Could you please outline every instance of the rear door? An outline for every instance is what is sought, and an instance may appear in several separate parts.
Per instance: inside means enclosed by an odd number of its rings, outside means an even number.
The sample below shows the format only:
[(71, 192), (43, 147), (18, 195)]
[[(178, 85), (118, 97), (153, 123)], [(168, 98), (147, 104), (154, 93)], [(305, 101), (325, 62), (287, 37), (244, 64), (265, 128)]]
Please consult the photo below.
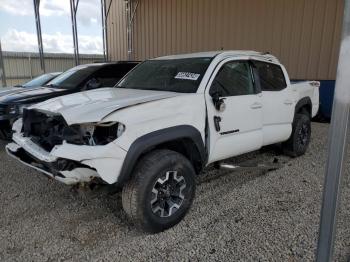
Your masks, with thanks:
[(263, 145), (267, 145), (287, 140), (291, 133), (291, 126), (293, 119), (295, 104), (292, 88), (290, 86), (289, 79), (284, 68), (277, 64), (259, 61), (253, 61), (253, 65), (254, 65), (258, 74), (261, 88), (262, 92), (262, 100), (263, 108), (262, 112), (263, 116)]
[[(208, 84), (206, 92), (206, 96), (208, 115), (208, 123), (210, 127), (210, 147), (209, 162), (213, 162), (258, 149), (262, 146), (262, 108), (261, 97), (257, 92), (251, 67), (249, 61), (245, 60), (236, 60), (228, 59), (221, 62), (215, 70)], [(220, 99), (223, 99), (226, 106), (225, 110), (221, 111), (217, 110), (213, 102), (213, 97), (219, 94)]]

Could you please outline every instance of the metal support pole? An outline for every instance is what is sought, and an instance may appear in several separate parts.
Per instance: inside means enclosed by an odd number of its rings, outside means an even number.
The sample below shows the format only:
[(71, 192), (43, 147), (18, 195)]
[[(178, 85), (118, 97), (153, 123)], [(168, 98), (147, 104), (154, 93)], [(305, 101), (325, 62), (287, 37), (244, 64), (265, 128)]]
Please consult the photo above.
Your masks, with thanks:
[(131, 11), (132, 5), (131, 0), (129, 0), (126, 2), (126, 6), (127, 24), (127, 36), (128, 54), (128, 60), (131, 60), (132, 58), (133, 46), (133, 23), (137, 9), (137, 8), (139, 4), (139, 0), (137, 2), (132, 12)]
[(36, 27), (38, 44), (39, 52), (39, 56), (41, 69), (42, 73), (45, 73), (45, 65), (43, 48), (42, 35), (41, 29), (40, 14), (39, 8), (40, 6), (40, 0), (33, 0), (35, 17)]
[(131, 26), (130, 28), (131, 20), (131, 5), (130, 1), (132, 0), (127, 0), (126, 3), (126, 10), (127, 28), (127, 48), (128, 46), (127, 54), (128, 60), (131, 60), (132, 47), (131, 46)]
[(105, 39), (106, 33), (106, 26), (105, 22), (106, 20), (105, 13), (106, 15), (105, 7), (106, 9), (105, 0), (101, 0), (101, 15), (102, 33), (103, 47), (103, 51), (104, 61), (107, 61), (106, 46), (106, 37)]
[(329, 147), (325, 178), (319, 233), (317, 256), (317, 262), (328, 262), (332, 260), (334, 249), (334, 242), (336, 231), (337, 211), (339, 204), (339, 190), (343, 171), (347, 145), (347, 134), (349, 127), (350, 93), (350, 0), (345, 0), (345, 5), (343, 25), (343, 30), (338, 67), (335, 92), (331, 123), (329, 137)]
[(75, 64), (76, 66), (79, 65), (80, 61), (79, 60), (79, 54), (78, 39), (77, 24), (76, 17), (79, 1), (80, 0), (70, 0), (71, 18), (72, 28), (73, 40), (74, 54)]
[(103, 50), (104, 60), (107, 61), (109, 60), (108, 40), (108, 32), (107, 21), (108, 17), (112, 2), (112, 0), (109, 0), (108, 9), (107, 7), (106, 0), (101, 0), (101, 9), (102, 27), (103, 45)]
[(6, 79), (4, 66), (3, 59), (1, 44), (1, 39), (0, 41), (0, 71), (1, 85), (2, 87), (6, 87), (7, 86), (6, 83)]
[(107, 26), (107, 20), (112, 0), (110, 0), (108, 8), (108, 12), (106, 6), (106, 0), (101, 0), (101, 10), (102, 26), (102, 30), (103, 46), (103, 50), (104, 60), (107, 61), (108, 61), (108, 43)]
[(30, 78), (33, 79), (33, 70), (32, 63), (31, 54), (29, 54), (28, 59), (30, 70)]

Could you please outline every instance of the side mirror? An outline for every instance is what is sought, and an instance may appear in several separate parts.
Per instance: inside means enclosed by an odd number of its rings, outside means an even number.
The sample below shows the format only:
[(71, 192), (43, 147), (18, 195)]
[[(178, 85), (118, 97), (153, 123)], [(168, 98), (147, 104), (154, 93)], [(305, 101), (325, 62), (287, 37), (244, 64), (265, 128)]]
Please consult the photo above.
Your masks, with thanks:
[(224, 101), (226, 99), (224, 98), (220, 98), (220, 96), (219, 92), (215, 92), (217, 93), (214, 93), (212, 97), (214, 105), (217, 111), (222, 112), (226, 109), (226, 105)]

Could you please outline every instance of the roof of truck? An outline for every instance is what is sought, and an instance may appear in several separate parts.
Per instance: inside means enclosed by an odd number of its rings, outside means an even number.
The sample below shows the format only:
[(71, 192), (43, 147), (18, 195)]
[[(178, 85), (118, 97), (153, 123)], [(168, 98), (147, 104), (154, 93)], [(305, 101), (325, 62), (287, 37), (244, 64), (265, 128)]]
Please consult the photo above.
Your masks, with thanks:
[(274, 56), (268, 53), (264, 53), (260, 52), (245, 50), (232, 50), (228, 51), (221, 50), (217, 51), (201, 52), (193, 53), (181, 54), (166, 56), (159, 57), (154, 59), (160, 60), (173, 59), (195, 58), (204, 57), (209, 57), (207, 58), (219, 56), (225, 57), (234, 56), (245, 56), (254, 57), (273, 62), (278, 63), (279, 63), (278, 59)]

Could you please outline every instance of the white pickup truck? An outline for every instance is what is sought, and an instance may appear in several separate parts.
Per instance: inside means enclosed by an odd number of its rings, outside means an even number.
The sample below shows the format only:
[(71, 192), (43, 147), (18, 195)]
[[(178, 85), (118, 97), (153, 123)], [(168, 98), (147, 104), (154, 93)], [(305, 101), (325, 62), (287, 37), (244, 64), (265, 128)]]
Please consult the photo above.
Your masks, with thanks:
[(299, 156), (305, 153), (309, 144), (311, 132), (310, 119), (317, 114), (319, 103), (318, 82), (307, 82), (291, 84), (286, 70), (273, 55), (249, 51), (219, 51), (162, 57), (145, 61), (134, 69), (113, 88), (103, 88), (55, 98), (33, 106), (24, 111), (23, 118), (13, 124), (13, 142), (6, 146), (8, 154), (31, 167), (66, 184), (87, 183), (103, 183), (123, 186), (122, 201), (124, 210), (137, 225), (149, 232), (159, 232), (175, 225), (184, 217), (191, 205), (195, 194), (195, 177), (204, 167), (231, 157), (257, 150), (266, 145), (282, 143), (286, 153), (292, 156)]

